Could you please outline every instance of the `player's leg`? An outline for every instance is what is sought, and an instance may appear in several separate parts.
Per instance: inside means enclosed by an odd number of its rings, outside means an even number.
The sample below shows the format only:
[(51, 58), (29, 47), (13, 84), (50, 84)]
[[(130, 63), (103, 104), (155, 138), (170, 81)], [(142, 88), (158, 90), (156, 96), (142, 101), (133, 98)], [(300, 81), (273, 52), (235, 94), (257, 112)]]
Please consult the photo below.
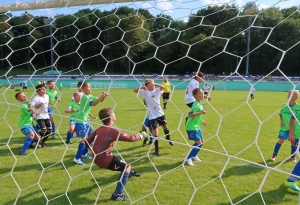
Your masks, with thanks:
[(74, 163), (81, 165), (85, 165), (86, 164), (82, 162), (81, 158), (83, 153), (85, 149), (85, 140), (83, 138), (86, 136), (87, 132), (85, 124), (77, 123), (75, 125), (76, 136), (82, 138), (82, 139), (79, 143), (77, 152), (75, 158), (73, 160)]
[[(295, 157), (297, 149), (298, 141), (297, 139), (295, 143), (296, 144), (292, 144), (291, 142), (291, 161), (296, 162), (297, 162), (296, 158)], [(286, 139), (288, 139), (289, 131), (286, 131)]]
[(26, 151), (32, 143), (34, 139), (35, 135), (33, 128), (30, 126), (26, 126), (22, 128), (21, 127), (21, 132), (26, 136), (27, 136), (19, 153), (21, 155), (27, 155), (26, 152)]
[[(285, 185), (290, 188), (294, 190), (295, 191), (300, 192), (300, 188), (298, 187), (296, 181), (297, 183), (297, 181), (300, 177), (300, 161), (298, 161), (298, 162), (295, 166), (292, 172), (292, 175), (285, 181)], [(295, 142), (296, 145), (298, 145), (299, 141), (299, 139), (296, 139)]]
[[(92, 158), (88, 153), (88, 149), (85, 145), (82, 155), (82, 158), (84, 158), (92, 160)], [(94, 131), (91, 125), (90, 124), (86, 124), (87, 136), (91, 135)], [(84, 138), (84, 142), (85, 144), (85, 140)]]
[(123, 191), (126, 184), (130, 175), (131, 167), (131, 166), (121, 159), (114, 156), (114, 157), (107, 168), (108, 169), (114, 171), (119, 171), (121, 172), (118, 178), (118, 182), (115, 190), (111, 197), (112, 200), (120, 201), (124, 201), (129, 199), (124, 195)]
[(48, 108), (48, 113), (50, 117), (50, 120), (52, 124), (52, 135), (54, 139), (55, 137), (55, 130), (54, 115), (54, 109), (51, 107)]
[(174, 144), (171, 139), (170, 136), (168, 126), (167, 127), (167, 122), (165, 116), (161, 116), (159, 119), (159, 121), (158, 121), (160, 126), (162, 126), (164, 130), (164, 135), (165, 133), (166, 138), (171, 146), (175, 145)]
[(285, 140), (288, 138), (288, 134), (289, 134), (287, 130), (287, 132), (285, 131), (280, 130), (278, 136), (279, 141), (275, 144), (274, 150), (273, 154), (271, 158), (272, 161), (276, 161), (275, 160), (278, 154), (282, 144), (284, 141)]
[(46, 126), (46, 130), (45, 135), (41, 140), (41, 145), (42, 147), (46, 147), (46, 143), (45, 143), (50, 135), (51, 135), (52, 131), (52, 125), (50, 119), (44, 119), (45, 124)]
[(73, 133), (75, 129), (75, 120), (73, 120), (71, 119), (69, 123), (69, 130), (68, 130), (66, 139), (65, 143), (68, 144), (70, 143), (70, 139), (74, 138)]
[(153, 139), (155, 147), (155, 155), (159, 156), (160, 155), (159, 151), (158, 140), (158, 133), (159, 135), (158, 127), (159, 125), (157, 119), (153, 119), (151, 120), (150, 121), (152, 130), (151, 128), (151, 130), (152, 136), (153, 134)]
[(163, 93), (162, 97), (163, 95), (163, 108), (166, 109), (166, 93)]
[(186, 163), (189, 165), (193, 166), (194, 165), (192, 161), (192, 160), (197, 161), (201, 161), (197, 156), (197, 155), (201, 148), (204, 141), (203, 139), (202, 132), (201, 130), (198, 130), (194, 131), (187, 131), (188, 135), (188, 139), (190, 140), (194, 140), (194, 143), (192, 148), (191, 148), (189, 153), (186, 159)]

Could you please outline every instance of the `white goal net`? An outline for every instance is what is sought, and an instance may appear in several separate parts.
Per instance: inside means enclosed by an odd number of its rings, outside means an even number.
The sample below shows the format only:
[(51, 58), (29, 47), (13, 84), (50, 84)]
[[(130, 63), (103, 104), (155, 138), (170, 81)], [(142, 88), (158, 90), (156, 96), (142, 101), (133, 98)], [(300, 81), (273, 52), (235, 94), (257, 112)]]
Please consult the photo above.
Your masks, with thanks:
[[(171, 84), (170, 96), (164, 111), (174, 146), (169, 145), (164, 130), (159, 127), (160, 156), (153, 155), (154, 145), (142, 146), (142, 142), (125, 143), (118, 140), (113, 145), (112, 152), (130, 164), (133, 170), (140, 173), (140, 177), (131, 176), (123, 192), (129, 199), (129, 204), (298, 204), (298, 194), (283, 184), (291, 175), (298, 157), (294, 159), (289, 140), (284, 142), (275, 161), (270, 160), (277, 141), (280, 119), (278, 115), (282, 104), (288, 105), (291, 100), (284, 91), (299, 89), (299, 77), (291, 77), (297, 74), (300, 28), (299, 8), (288, 1), (257, 2), (259, 6), (252, 2), (246, 7), (245, 1), (151, 0), (144, 1), (108, 0), (55, 0), (35, 1), (23, 0), (17, 1), (3, 0), (0, 4), (0, 115), (0, 185), (0, 204), (116, 204), (109, 199), (118, 181), (118, 173), (99, 168), (91, 161), (84, 159), (86, 166), (79, 166), (72, 162), (81, 138), (72, 138), (70, 144), (65, 143), (71, 118), (67, 110), (71, 97), (76, 90), (78, 81), (89, 82), (95, 96), (101, 96), (103, 91), (110, 93), (103, 102), (92, 108), (89, 120), (95, 130), (102, 124), (97, 115), (101, 108), (111, 107), (117, 116), (116, 127), (129, 135), (140, 132), (147, 110), (140, 95), (133, 92), (133, 88), (141, 86), (146, 78), (152, 78), (160, 85), (166, 76)], [(15, 98), (16, 91), (24, 91), (30, 101), (37, 95), (33, 87), (53, 79), (60, 101), (53, 102), (55, 135), (47, 140), (47, 148), (27, 149), (27, 155), (18, 155), (25, 139), (18, 123), (21, 105)], [(201, 126), (205, 140), (199, 154), (200, 162), (194, 162), (195, 166), (188, 166), (184, 161), (194, 142), (188, 139), (185, 127), (185, 120), (190, 110), (184, 103), (184, 89), (199, 71), (206, 74), (199, 88), (208, 85), (208, 98), (203, 100), (206, 112), (203, 118), (209, 125)]]

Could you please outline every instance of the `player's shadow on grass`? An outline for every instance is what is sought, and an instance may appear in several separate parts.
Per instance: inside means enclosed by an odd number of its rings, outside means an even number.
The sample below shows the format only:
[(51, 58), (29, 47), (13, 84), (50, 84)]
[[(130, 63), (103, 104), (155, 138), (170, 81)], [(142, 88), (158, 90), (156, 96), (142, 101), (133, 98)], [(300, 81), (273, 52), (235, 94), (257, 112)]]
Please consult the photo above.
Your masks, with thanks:
[[(226, 169), (222, 175), (222, 178), (224, 178), (232, 176), (237, 176), (250, 175), (258, 173), (262, 171), (267, 168), (259, 166), (255, 164), (250, 164), (246, 165), (240, 165), (234, 166), (228, 169)], [(215, 178), (219, 176), (217, 176), (212, 176), (212, 178)], [(257, 164), (263, 164), (265, 163), (261, 162)]]
[[(261, 192), (265, 203), (268, 204), (280, 204), (284, 203), (295, 204), (292, 202), (296, 202), (291, 199), (292, 198), (286, 198), (285, 200), (285, 195), (293, 195), (292, 199), (293, 198), (298, 198), (298, 194), (287, 189), (289, 188), (282, 184), (276, 189), (264, 192), (264, 191)], [(240, 203), (245, 204), (263, 204), (261, 196), (258, 192), (250, 197), (246, 199), (245, 199), (244, 203), (242, 202)], [(232, 201), (234, 204), (244, 199), (244, 198), (250, 196), (244, 194), (232, 199)], [(219, 203), (216, 205), (228, 205), (232, 203), (227, 202), (229, 203)]]
[[(74, 204), (95, 204), (95, 198), (90, 198), (85, 195), (90, 196), (89, 193), (95, 189), (99, 190), (98, 186), (95, 183), (91, 186), (82, 188), (83, 187), (74, 190), (68, 191), (67, 194), (73, 205)], [(25, 195), (21, 195), (18, 199), (16, 204), (46, 204), (47, 201), (40, 190), (38, 190)], [(60, 197), (54, 200), (54, 204), (58, 204), (69, 203), (65, 195)], [(48, 199), (52, 199), (64, 193), (54, 194), (49, 194), (50, 190), (44, 189), (44, 193), (45, 192)], [(108, 198), (101, 198), (101, 194), (98, 201), (99, 204), (105, 204), (110, 201), (112, 201)], [(15, 204), (15, 199), (4, 204), (2, 205), (8, 205)], [(61, 201), (61, 203), (57, 202), (57, 201)], [(57, 203), (55, 203), (56, 200)]]

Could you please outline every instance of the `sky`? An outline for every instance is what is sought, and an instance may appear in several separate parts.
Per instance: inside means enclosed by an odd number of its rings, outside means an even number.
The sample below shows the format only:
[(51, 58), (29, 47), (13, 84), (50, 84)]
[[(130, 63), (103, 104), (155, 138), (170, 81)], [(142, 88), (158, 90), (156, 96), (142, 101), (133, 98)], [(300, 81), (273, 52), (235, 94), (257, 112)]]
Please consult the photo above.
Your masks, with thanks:
[[(58, 14), (71, 14), (76, 12), (81, 9), (90, 8), (92, 9), (97, 8), (101, 10), (110, 10), (117, 7), (122, 6), (126, 6), (136, 8), (141, 8), (148, 9), (152, 15), (156, 15), (162, 13), (162, 12), (167, 15), (170, 15), (173, 19), (187, 21), (190, 15), (194, 13), (199, 9), (204, 6), (212, 5), (217, 4), (235, 4), (242, 8), (248, 2), (253, 0), (236, 0), (234, 1), (226, 0), (168, 0), (150, 0), (142, 2), (134, 2), (112, 4), (98, 5), (88, 6), (72, 7), (56, 8), (48, 9), (46, 8), (34, 10), (35, 9), (30, 9), (26, 10), (31, 14), (35, 16), (47, 16), (52, 17)], [(297, 6), (300, 4), (300, 0), (290, 0), (288, 1), (284, 0), (280, 1), (274, 0), (257, 0), (256, 3), (260, 9), (265, 8), (271, 7), (286, 8), (293, 6)], [(0, 6), (0, 10), (9, 5), (13, 7), (17, 4), (26, 4), (36, 2), (40, 2), (43, 0), (1, 0)], [(23, 11), (11, 12), (13, 16), (17, 16), (25, 12), (24, 9)], [(48, 0), (44, 0), (45, 3)]]

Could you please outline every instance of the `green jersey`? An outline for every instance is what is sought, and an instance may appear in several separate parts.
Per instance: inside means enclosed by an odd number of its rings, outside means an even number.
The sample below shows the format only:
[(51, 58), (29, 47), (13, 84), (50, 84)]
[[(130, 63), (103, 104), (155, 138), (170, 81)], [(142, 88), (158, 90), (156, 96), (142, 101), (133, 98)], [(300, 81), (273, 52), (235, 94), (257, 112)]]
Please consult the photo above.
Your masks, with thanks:
[(54, 104), (56, 99), (58, 98), (58, 91), (56, 90), (50, 90), (48, 87), (46, 90), (46, 93), (49, 97), (49, 102), (52, 106)]
[(69, 110), (76, 109), (77, 111), (76, 112), (72, 112), (70, 113), (70, 117), (71, 119), (75, 119), (79, 109), (80, 103), (79, 105), (76, 101), (72, 101), (67, 108)]
[(285, 125), (284, 126), (280, 126), (280, 130), (284, 131), (288, 131), (289, 129), (290, 120), (292, 116), (292, 112), (294, 112), (295, 106), (296, 108), (298, 104), (297, 104), (294, 106), (286, 106), (286, 104), (283, 104), (282, 106), (279, 114), (282, 117), (282, 121), (283, 119)]
[[(204, 114), (200, 114), (200, 115), (193, 117), (188, 118), (188, 119), (185, 125), (186, 131), (191, 131), (200, 130), (200, 126), (202, 121), (203, 115)], [(204, 110), (203, 104), (196, 100), (193, 104), (192, 107), (191, 111), (188, 113), (191, 114), (196, 112), (200, 112)]]
[[(295, 104), (297, 105), (294, 105), (292, 110), (295, 116), (296, 119), (297, 117), (297, 119), (300, 123), (300, 106), (299, 104)], [(294, 127), (294, 131), (295, 137), (296, 139), (300, 139), (300, 127), (299, 123), (295, 120)], [(293, 114), (292, 116), (291, 114), (291, 118), (294, 118)]]
[(21, 104), (21, 117), (19, 123), (19, 128), (23, 128), (21, 127), (32, 125), (32, 118), (31, 114), (32, 114), (30, 110), (29, 109), (29, 102), (25, 102)]
[(90, 111), (91, 110), (93, 101), (96, 101), (98, 98), (92, 95), (87, 95), (83, 94), (80, 101), (79, 110), (77, 115), (76, 116), (76, 123), (80, 123), (84, 124), (88, 123), (88, 119)]

